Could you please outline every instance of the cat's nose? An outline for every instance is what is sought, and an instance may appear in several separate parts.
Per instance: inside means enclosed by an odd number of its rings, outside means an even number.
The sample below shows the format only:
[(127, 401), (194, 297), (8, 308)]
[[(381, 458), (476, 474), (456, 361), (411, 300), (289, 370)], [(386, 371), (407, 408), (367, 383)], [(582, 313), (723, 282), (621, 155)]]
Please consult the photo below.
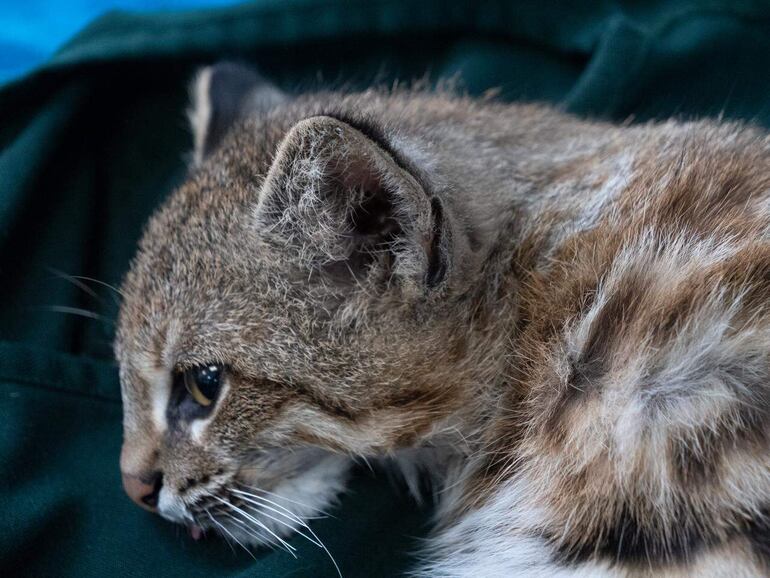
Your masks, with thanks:
[(155, 512), (157, 508), (159, 494), (162, 487), (162, 475), (159, 471), (145, 477), (127, 474), (122, 471), (122, 480), (124, 489), (130, 498), (139, 506), (149, 511)]

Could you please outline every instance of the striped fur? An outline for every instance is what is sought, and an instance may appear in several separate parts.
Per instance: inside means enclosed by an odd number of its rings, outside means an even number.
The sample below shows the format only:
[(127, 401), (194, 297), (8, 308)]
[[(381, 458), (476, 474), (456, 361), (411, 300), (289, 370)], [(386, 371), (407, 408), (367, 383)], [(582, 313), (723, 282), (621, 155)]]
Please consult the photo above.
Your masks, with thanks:
[[(402, 471), (415, 493), (427, 469), (437, 496), (436, 526), (416, 576), (747, 576), (770, 575), (770, 138), (756, 127), (706, 121), (620, 126), (574, 118), (544, 107), (478, 101), (442, 93), (368, 91), (360, 94), (322, 93), (288, 99), (254, 75), (235, 81), (229, 74), (203, 73), (196, 91), (197, 168), (150, 222), (126, 281), (116, 351), (121, 367), (125, 412), (124, 470), (137, 477), (162, 470), (161, 513), (174, 520), (206, 524), (206, 495), (232, 496), (244, 482), (311, 505), (291, 510), (300, 520), (329, 504), (343, 488), (352, 455), (373, 458)], [(227, 386), (207, 420), (166, 422), (163, 410), (174, 368), (213, 362), (228, 366)], [(218, 113), (213, 82), (228, 77), (228, 109)], [(259, 519), (281, 536), (301, 528)], [(233, 526), (224, 526), (244, 541), (263, 542)], [(227, 126), (207, 126), (218, 117)]]

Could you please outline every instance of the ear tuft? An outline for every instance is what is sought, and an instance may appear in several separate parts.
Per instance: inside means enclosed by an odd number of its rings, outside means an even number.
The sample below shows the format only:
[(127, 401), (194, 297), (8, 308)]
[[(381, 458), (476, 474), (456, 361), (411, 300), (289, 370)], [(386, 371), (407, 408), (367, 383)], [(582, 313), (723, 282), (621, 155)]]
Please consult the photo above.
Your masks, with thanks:
[(198, 71), (191, 85), (191, 104), (188, 115), (194, 139), (194, 164), (198, 165), (217, 148), (227, 132), (238, 119), (254, 115), (266, 114), (269, 110), (286, 100), (286, 95), (251, 68), (233, 62), (222, 62)]
[(359, 280), (366, 278), (379, 282), (397, 278), (405, 284), (433, 289), (442, 283), (448, 270), (451, 239), (442, 203), (429, 195), (421, 181), (393, 155), (387, 143), (369, 136), (347, 123), (330, 116), (318, 116), (301, 121), (290, 130), (281, 144), (265, 180), (257, 209), (258, 224), (269, 235), (277, 235), (282, 247), (295, 247), (309, 265), (330, 271), (347, 272)]

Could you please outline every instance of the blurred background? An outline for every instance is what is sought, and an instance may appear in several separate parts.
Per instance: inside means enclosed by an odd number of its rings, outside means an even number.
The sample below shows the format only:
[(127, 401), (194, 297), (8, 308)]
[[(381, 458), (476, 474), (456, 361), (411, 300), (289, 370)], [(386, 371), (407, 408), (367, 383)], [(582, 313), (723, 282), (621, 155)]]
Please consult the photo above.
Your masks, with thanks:
[(66, 1), (46, 0), (0, 0), (0, 84), (19, 76), (45, 61), (62, 44), (92, 20), (111, 10), (154, 11), (173, 11), (205, 7), (216, 7), (236, 4), (240, 0), (70, 0)]

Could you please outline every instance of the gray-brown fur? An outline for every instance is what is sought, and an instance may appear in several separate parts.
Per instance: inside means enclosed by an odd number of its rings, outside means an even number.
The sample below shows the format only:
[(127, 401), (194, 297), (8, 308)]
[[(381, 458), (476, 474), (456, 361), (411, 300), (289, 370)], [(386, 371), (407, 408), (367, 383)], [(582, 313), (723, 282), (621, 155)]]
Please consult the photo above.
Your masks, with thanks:
[[(770, 316), (765, 305), (770, 293), (770, 139), (758, 129), (732, 124), (673, 122), (626, 127), (580, 120), (545, 107), (478, 101), (449, 94), (402, 91), (280, 97), (255, 76), (235, 100), (242, 105), (208, 150), (197, 150), (198, 166), (150, 221), (126, 281), (117, 342), (126, 412), (122, 468), (135, 477), (162, 470), (164, 486), (177, 491), (199, 524), (207, 502), (195, 496), (196, 485), (232, 498), (233, 479), (272, 490), (332, 455), (393, 456), (407, 472), (429, 463), (439, 484), (445, 483), (424, 575), (607, 576), (766, 575), (770, 498)], [(209, 423), (193, 436), (194, 423), (153, 418), (153, 400), (166, 399), (174, 369), (216, 362), (227, 366), (227, 385)], [(342, 488), (331, 482), (327, 503)]]

